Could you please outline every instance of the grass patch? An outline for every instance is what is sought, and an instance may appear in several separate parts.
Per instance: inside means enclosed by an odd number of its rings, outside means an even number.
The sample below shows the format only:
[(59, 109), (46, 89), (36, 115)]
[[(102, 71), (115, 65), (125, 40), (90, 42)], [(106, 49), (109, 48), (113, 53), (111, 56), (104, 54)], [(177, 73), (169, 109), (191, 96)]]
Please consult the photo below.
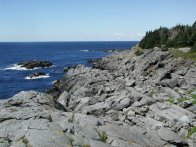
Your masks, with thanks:
[(196, 104), (196, 94), (192, 94), (192, 92), (196, 91), (196, 89), (192, 89), (186, 92), (191, 96), (192, 100), (193, 98), (192, 102), (195, 106)]
[(196, 100), (193, 100), (192, 102), (195, 106), (196, 104)]
[(101, 141), (105, 143), (106, 143), (106, 142), (108, 138), (108, 137), (105, 131), (101, 132), (98, 132), (98, 133), (100, 140)]
[(191, 94), (192, 99), (194, 100), (192, 102), (195, 106), (196, 104), (196, 94)]
[(192, 52), (184, 53), (181, 51), (180, 51), (177, 49), (175, 49), (173, 48), (168, 51), (176, 58), (182, 57), (186, 59), (190, 59), (196, 61), (196, 52)]
[(190, 98), (178, 98), (177, 101), (179, 102), (183, 102), (187, 100), (190, 100)]
[(88, 144), (86, 144), (82, 147), (90, 147), (90, 145)]
[(169, 99), (167, 101), (173, 104), (174, 104), (174, 98), (173, 97), (169, 97)]
[(187, 136), (186, 137), (186, 138), (190, 138), (192, 134), (196, 133), (196, 127), (192, 127), (188, 132)]
[(188, 91), (187, 90), (188, 94), (190, 94), (193, 92), (196, 91), (196, 89), (192, 89)]
[(191, 94), (191, 97), (194, 99), (196, 99), (196, 94)]

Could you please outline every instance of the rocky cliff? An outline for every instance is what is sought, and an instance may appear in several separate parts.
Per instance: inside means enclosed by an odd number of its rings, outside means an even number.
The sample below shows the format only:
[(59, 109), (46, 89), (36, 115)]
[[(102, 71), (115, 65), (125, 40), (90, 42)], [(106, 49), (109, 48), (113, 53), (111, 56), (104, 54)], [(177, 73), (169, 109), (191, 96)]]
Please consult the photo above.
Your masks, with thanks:
[(196, 146), (196, 85), (196, 62), (181, 58), (174, 58), (169, 52), (158, 48), (144, 51), (142, 55), (136, 56), (134, 49), (120, 52), (96, 61), (93, 68), (80, 65), (68, 70), (64, 78), (54, 83), (54, 89), (47, 94), (32, 91), (22, 92), (7, 100), (0, 101), (0, 146), (28, 146), (39, 147), (43, 146), (52, 147), (70, 146), (79, 147), (99, 147), (106, 146), (121, 147), (158, 146), (169, 146), (173, 147), (178, 146)]

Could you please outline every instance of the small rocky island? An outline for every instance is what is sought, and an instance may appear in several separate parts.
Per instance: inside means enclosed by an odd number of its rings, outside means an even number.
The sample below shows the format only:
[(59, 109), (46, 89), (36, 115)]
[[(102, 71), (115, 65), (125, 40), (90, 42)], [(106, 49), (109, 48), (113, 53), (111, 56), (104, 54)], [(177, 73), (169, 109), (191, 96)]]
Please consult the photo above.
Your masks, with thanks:
[[(65, 69), (66, 75), (61, 79), (53, 83), (53, 88), (46, 93), (31, 91), (21, 92), (9, 99), (0, 101), (0, 146), (5, 147), (73, 147), (147, 147), (145, 146), (160, 147), (164, 146), (173, 147), (196, 147), (196, 62), (192, 55), (196, 55), (193, 47), (190, 52), (184, 53), (176, 49), (164, 46), (162, 47), (155, 47), (148, 49), (144, 49), (137, 47), (108, 56), (93, 62), (93, 68), (80, 65), (70, 68)], [(32, 68), (36, 66), (26, 66)]]
[(26, 79), (34, 79), (45, 78), (49, 76), (45, 73), (43, 72), (36, 72), (32, 74), (31, 74), (26, 77)]
[(22, 67), (26, 68), (27, 69), (42, 68), (44, 68), (49, 67), (53, 65), (50, 61), (43, 61), (34, 60), (30, 61), (27, 61), (19, 63), (17, 64), (20, 65)]

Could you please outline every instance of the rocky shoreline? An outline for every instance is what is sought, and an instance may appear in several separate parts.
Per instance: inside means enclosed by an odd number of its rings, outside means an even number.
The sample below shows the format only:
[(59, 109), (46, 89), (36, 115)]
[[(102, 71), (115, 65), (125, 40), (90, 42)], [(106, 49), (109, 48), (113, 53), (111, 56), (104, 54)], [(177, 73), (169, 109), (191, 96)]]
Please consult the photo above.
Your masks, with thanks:
[(61, 147), (67, 146), (82, 147), (121, 147), (158, 146), (167, 146), (176, 147), (188, 146), (192, 147), (196, 146), (196, 66), (196, 62), (181, 58), (174, 58), (168, 51), (157, 48), (149, 50), (145, 50), (139, 55), (135, 55), (135, 48), (117, 53), (99, 60), (93, 61), (94, 67), (86, 67), (82, 65), (65, 69), (66, 73), (63, 79), (56, 81), (53, 88), (46, 94), (33, 91), (21, 92), (10, 99), (0, 101), (0, 147), (14, 146), (29, 146), (38, 147), (43, 146), (52, 147), (56, 146)]

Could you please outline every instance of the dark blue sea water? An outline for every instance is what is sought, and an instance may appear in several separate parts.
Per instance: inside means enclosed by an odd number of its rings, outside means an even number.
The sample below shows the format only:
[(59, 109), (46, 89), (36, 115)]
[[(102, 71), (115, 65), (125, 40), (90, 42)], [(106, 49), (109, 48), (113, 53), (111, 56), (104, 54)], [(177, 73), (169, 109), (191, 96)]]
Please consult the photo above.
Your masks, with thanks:
[[(128, 49), (139, 42), (31, 42), (25, 43), (0, 43), (0, 99), (8, 98), (21, 91), (29, 90), (44, 91), (52, 86), (52, 81), (59, 79), (64, 75), (63, 71), (63, 67), (80, 64), (84, 64), (91, 67), (87, 62), (90, 59), (98, 58), (103, 57), (110, 54), (102, 51), (108, 49)], [(49, 68), (31, 70), (20, 70), (13, 65), (23, 61), (28, 61), (30, 60), (47, 60), (52, 62), (55, 65)], [(27, 75), (34, 73), (38, 71), (44, 72), (49, 74), (49, 78), (35, 79), (34, 80), (24, 79)], [(92, 50), (94, 51), (87, 51)]]

